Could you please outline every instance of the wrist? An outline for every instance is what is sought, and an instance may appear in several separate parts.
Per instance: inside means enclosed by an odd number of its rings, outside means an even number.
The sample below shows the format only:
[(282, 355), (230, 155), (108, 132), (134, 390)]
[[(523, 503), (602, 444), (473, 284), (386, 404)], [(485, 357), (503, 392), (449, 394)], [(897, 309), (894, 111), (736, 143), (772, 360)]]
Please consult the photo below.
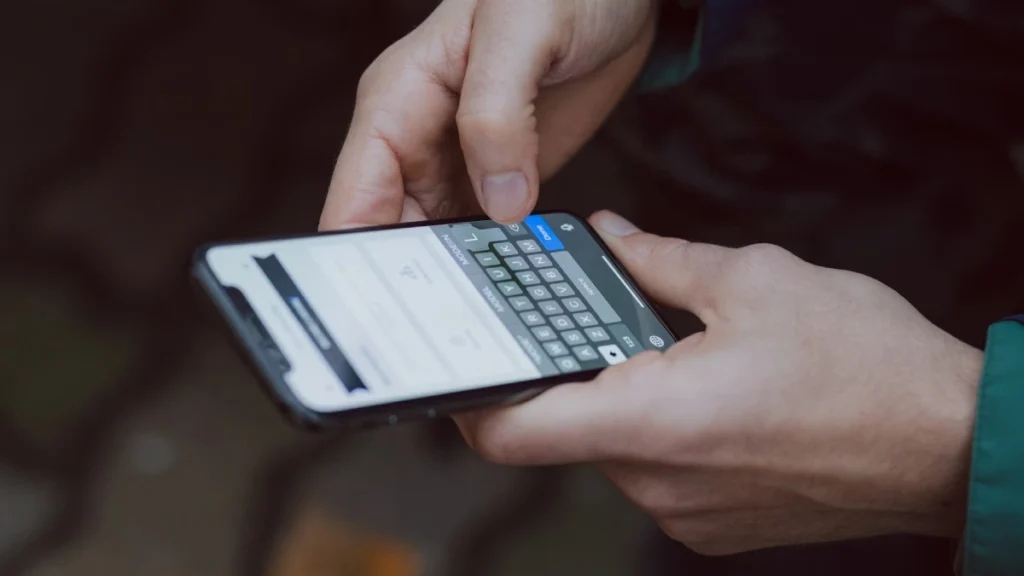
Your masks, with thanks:
[(922, 524), (914, 531), (935, 536), (960, 537), (965, 521), (973, 435), (978, 392), (984, 357), (982, 352), (958, 341), (954, 341), (942, 351), (941, 370), (928, 388), (934, 395), (933, 401), (925, 403), (932, 409), (926, 411), (927, 422), (922, 426), (922, 433), (934, 431), (933, 441), (928, 442), (930, 454), (923, 460), (931, 463), (919, 471), (922, 490)]

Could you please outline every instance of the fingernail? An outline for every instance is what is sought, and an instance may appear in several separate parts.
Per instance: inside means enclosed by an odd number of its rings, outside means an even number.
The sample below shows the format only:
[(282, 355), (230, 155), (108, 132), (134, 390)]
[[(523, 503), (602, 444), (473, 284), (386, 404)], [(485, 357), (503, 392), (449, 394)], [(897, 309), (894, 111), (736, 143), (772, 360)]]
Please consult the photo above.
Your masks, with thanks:
[(627, 236), (641, 231), (640, 229), (632, 223), (619, 215), (612, 212), (602, 212), (595, 216), (595, 225), (601, 230), (613, 236), (620, 237)]
[(521, 171), (485, 177), (482, 184), (482, 199), (483, 207), (489, 216), (496, 219), (509, 220), (518, 217), (524, 209), (529, 200), (529, 187), (525, 176)]

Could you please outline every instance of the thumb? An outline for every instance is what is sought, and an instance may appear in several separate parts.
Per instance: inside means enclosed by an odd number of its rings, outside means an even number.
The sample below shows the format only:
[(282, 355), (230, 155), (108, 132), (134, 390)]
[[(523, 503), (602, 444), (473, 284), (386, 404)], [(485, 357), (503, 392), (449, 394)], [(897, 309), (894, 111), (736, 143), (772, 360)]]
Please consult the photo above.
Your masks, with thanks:
[(708, 244), (694, 243), (676, 238), (667, 238), (644, 232), (622, 217), (609, 211), (601, 211), (592, 216), (590, 221), (608, 246), (646, 293), (664, 304), (690, 311), (707, 324), (715, 291), (715, 280), (724, 260), (734, 249)]
[(457, 125), (468, 172), (481, 205), (490, 218), (507, 223), (519, 221), (531, 212), (537, 200), (539, 185), (538, 161), (539, 147), (534, 104), (540, 82), (558, 51), (561, 19), (556, 14), (564, 3), (539, 0), (481, 0), (475, 13), (468, 62), (457, 115)]

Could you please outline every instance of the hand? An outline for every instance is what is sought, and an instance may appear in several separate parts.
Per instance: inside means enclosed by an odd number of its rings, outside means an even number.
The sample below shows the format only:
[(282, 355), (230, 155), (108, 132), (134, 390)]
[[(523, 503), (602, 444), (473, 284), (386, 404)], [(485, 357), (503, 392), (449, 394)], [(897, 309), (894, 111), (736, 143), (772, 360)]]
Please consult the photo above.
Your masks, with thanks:
[(654, 0), (445, 0), (419, 27), (385, 51), (364, 73), (359, 86), (354, 116), (335, 171), (321, 219), (321, 229), (386, 223), (473, 213), (478, 202), (492, 219), (510, 224), (525, 217), (536, 204), (540, 180), (554, 173), (591, 137), (641, 69), (654, 36)]
[(976, 390), (982, 354), (934, 327), (898, 294), (876, 281), (854, 273), (815, 267), (772, 245), (733, 249), (647, 235), (612, 213), (598, 213), (592, 222), (645, 292), (663, 303), (693, 311), (707, 326), (663, 353), (647, 352), (606, 370), (594, 382), (556, 386), (528, 403), (460, 417), (458, 421), (469, 443), (490, 460), (512, 464), (597, 463), (629, 498), (651, 513), (668, 534), (702, 553), (723, 554), (758, 548), (901, 532), (954, 536), (962, 527)]

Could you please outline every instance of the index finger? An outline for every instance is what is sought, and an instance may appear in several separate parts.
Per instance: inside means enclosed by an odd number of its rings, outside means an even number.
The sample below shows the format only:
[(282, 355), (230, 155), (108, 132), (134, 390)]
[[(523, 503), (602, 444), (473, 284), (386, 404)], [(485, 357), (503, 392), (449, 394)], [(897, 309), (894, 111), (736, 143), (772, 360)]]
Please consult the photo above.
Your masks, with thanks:
[(358, 111), (336, 164), (321, 217), (319, 228), (323, 230), (391, 224), (399, 222), (401, 217), (404, 191), (400, 159), (384, 137), (373, 128), (369, 119), (359, 117)]
[(453, 124), (457, 103), (455, 94), (432, 75), (427, 73), (418, 62), (399, 51), (380, 64), (374, 64), (361, 81), (353, 120), (335, 168), (320, 222), (321, 229), (392, 224), (399, 222), (402, 217), (407, 185), (414, 184), (423, 189), (442, 185), (446, 138)]

